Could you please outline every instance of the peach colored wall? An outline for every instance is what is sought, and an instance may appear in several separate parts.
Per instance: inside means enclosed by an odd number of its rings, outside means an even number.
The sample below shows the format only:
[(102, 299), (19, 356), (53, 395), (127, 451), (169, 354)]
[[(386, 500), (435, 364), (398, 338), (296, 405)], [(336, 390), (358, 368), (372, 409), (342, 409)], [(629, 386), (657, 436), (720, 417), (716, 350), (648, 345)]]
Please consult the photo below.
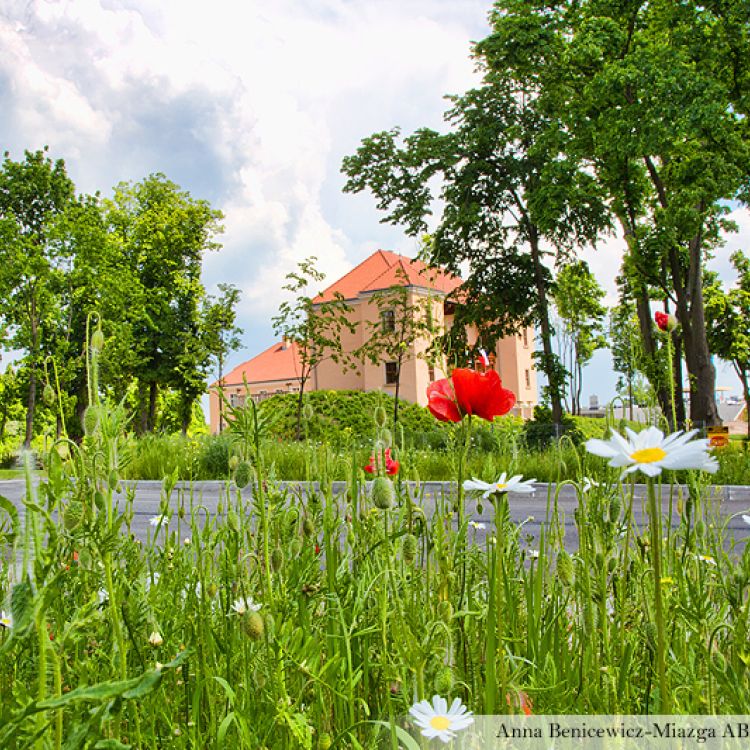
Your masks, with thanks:
[[(246, 390), (244, 384), (233, 384), (224, 386), (224, 396), (231, 401), (233, 396), (270, 396), (280, 392), (298, 392), (298, 382), (293, 380), (270, 381), (254, 383), (249, 383)], [(219, 397), (217, 388), (212, 387), (209, 391), (210, 433), (216, 435), (219, 431)], [(224, 427), (226, 427), (226, 418), (224, 418)], [(226, 414), (226, 406), (223, 413)]]
[[(513, 412), (529, 418), (537, 401), (536, 372), (533, 365), (534, 333), (532, 328), (528, 328), (525, 342), (522, 335), (506, 337), (498, 341), (496, 348), (496, 366), (505, 387), (516, 393), (517, 405)], [(385, 362), (372, 363), (368, 360), (361, 363), (357, 369), (343, 372), (341, 366), (328, 359), (319, 364), (308, 382), (307, 390), (378, 390), (395, 395), (395, 385), (387, 385), (385, 381)], [(415, 344), (407, 358), (403, 361), (399, 394), (402, 399), (426, 405), (426, 391), (430, 382), (428, 362), (421, 357), (427, 350), (430, 342), (425, 339)], [(379, 321), (381, 312), (370, 296), (349, 302), (353, 309), (350, 318), (357, 326), (355, 333), (344, 330), (341, 337), (342, 349), (346, 352), (351, 352), (360, 347), (368, 335), (378, 335), (365, 325), (367, 321)], [(249, 394), (272, 393), (279, 389), (296, 391), (298, 386), (294, 383), (289, 388), (286, 382), (272, 381), (267, 383), (250, 383), (248, 389)], [(443, 316), (443, 297), (433, 293), (433, 320), (437, 330), (443, 330), (444, 325), (453, 325), (453, 315)], [(218, 431), (218, 396), (212, 391), (210, 395), (210, 417), (212, 434)], [(410, 289), (410, 300), (415, 304), (427, 294), (424, 290)], [(446, 377), (445, 363), (435, 364), (435, 379)], [(241, 393), (243, 386), (226, 386), (225, 394)], [(476, 329), (468, 328), (467, 332), (469, 343), (476, 341)], [(527, 370), (529, 378), (528, 386), (526, 380)]]

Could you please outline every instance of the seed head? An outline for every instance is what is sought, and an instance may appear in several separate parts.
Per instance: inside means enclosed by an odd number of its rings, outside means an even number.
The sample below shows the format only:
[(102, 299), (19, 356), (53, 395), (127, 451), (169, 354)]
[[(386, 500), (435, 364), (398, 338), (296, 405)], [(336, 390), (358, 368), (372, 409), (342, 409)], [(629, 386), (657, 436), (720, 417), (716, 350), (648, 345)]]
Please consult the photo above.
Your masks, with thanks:
[(387, 421), (387, 414), (385, 408), (382, 406), (378, 406), (374, 409), (373, 416), (375, 423), (378, 427), (382, 428), (386, 425)]

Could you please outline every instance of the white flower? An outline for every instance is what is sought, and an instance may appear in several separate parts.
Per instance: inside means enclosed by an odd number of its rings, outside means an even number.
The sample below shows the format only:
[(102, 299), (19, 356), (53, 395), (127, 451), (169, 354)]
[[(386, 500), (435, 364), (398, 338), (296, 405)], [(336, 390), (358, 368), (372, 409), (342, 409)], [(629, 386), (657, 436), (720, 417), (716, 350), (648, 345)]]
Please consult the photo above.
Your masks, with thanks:
[(232, 610), (239, 615), (243, 615), (249, 611), (257, 612), (263, 606), (260, 604), (254, 603), (253, 599), (249, 597), (244, 597), (235, 601), (231, 606)]
[(532, 493), (535, 491), (532, 484), (538, 480), (534, 479), (522, 481), (522, 475), (515, 475), (509, 479), (504, 471), (495, 483), (489, 483), (473, 478), (464, 482), (462, 487), (467, 491), (483, 492), (483, 498), (486, 499), (493, 493), (503, 493), (507, 492), (524, 493)]
[(750, 515), (744, 514), (742, 514), (742, 519), (746, 524), (750, 525)]
[(466, 728), (473, 723), (472, 712), (468, 711), (459, 698), (455, 698), (449, 709), (446, 700), (440, 696), (434, 695), (431, 703), (426, 700), (422, 700), (410, 708), (409, 712), (414, 719), (416, 725), (421, 728), (421, 733), (424, 737), (440, 739), (443, 743), (447, 743), (455, 737), (455, 731)]
[(540, 554), (538, 550), (534, 549), (528, 549), (528, 555), (530, 559), (538, 559)]
[(163, 525), (168, 525), (170, 521), (170, 516), (163, 514), (155, 516), (150, 519), (150, 525), (156, 527)]
[(697, 559), (707, 564), (715, 566), (717, 565), (716, 560), (711, 556), (699, 554), (696, 555)]
[(592, 488), (600, 487), (600, 483), (588, 477), (584, 477), (583, 480), (582, 488), (585, 493), (589, 493)]
[(12, 615), (8, 614), (4, 611), (0, 611), (0, 627), (12, 629), (13, 625)]
[(483, 530), (486, 528), (486, 524), (481, 522), (469, 521), (468, 525), (472, 527), (476, 530)]
[(153, 631), (149, 637), (148, 641), (150, 645), (154, 647), (158, 647), (162, 645), (163, 641), (161, 634), (157, 631)]
[(686, 433), (678, 431), (665, 438), (661, 431), (653, 426), (637, 433), (626, 427), (627, 439), (614, 431), (609, 441), (594, 439), (587, 441), (586, 446), (587, 451), (595, 455), (610, 459), (609, 465), (615, 467), (625, 467), (621, 476), (640, 470), (649, 477), (654, 477), (661, 473), (662, 469), (698, 469), (713, 473), (718, 470), (718, 461), (708, 454), (709, 440), (701, 439), (691, 441), (697, 430)]

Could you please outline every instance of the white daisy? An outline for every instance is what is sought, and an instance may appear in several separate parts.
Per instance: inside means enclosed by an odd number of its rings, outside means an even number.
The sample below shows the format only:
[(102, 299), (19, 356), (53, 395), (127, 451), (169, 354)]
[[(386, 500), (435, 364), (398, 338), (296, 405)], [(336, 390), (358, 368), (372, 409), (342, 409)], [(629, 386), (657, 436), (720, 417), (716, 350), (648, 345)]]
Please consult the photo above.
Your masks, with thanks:
[(155, 527), (163, 525), (168, 525), (170, 521), (170, 516), (163, 514), (155, 516), (150, 519), (150, 525)]
[(697, 554), (697, 559), (709, 565), (717, 566), (716, 559), (709, 555)]
[(589, 493), (592, 489), (592, 488), (596, 488), (600, 486), (600, 483), (588, 477), (583, 478), (582, 488), (585, 493)]
[(0, 611), (0, 627), (5, 628), (12, 629), (13, 625), (12, 615), (8, 614), (4, 611)]
[(447, 743), (455, 737), (455, 732), (466, 728), (473, 723), (472, 712), (467, 710), (459, 698), (455, 698), (448, 709), (447, 700), (435, 694), (432, 700), (432, 704), (425, 699), (417, 703), (408, 710), (424, 737), (440, 739), (443, 743)]
[(750, 525), (750, 515), (744, 514), (742, 514), (742, 519), (746, 524)]
[(536, 479), (522, 481), (522, 475), (516, 475), (507, 479), (507, 475), (504, 471), (495, 483), (490, 483), (484, 482), (475, 478), (464, 481), (463, 486), (464, 490), (469, 491), (482, 492), (485, 500), (492, 494), (497, 493), (513, 492), (518, 493), (534, 493), (533, 483), (537, 481)]
[(249, 611), (257, 612), (262, 606), (260, 603), (255, 603), (251, 597), (244, 597), (235, 601), (231, 606), (232, 610), (239, 615), (243, 615)]
[(666, 437), (661, 431), (652, 426), (638, 433), (626, 427), (627, 439), (614, 431), (610, 440), (590, 439), (586, 444), (587, 451), (595, 455), (610, 459), (609, 465), (615, 467), (625, 467), (621, 476), (640, 470), (649, 477), (654, 477), (661, 473), (662, 469), (698, 469), (713, 473), (718, 470), (718, 461), (708, 453), (709, 443), (706, 439), (691, 440), (698, 430), (685, 433), (678, 431)]
[(475, 529), (476, 530), (483, 530), (486, 528), (486, 524), (481, 522), (469, 521), (468, 525)]

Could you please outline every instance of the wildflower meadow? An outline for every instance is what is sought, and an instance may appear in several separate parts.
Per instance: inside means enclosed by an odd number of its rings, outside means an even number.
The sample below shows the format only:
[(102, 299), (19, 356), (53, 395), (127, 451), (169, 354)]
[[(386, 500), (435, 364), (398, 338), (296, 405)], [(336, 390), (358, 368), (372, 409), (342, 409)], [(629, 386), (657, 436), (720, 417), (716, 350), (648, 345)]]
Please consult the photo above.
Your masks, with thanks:
[[(542, 486), (508, 468), (500, 476), (465, 476), (473, 424), (509, 411), (514, 399), (494, 373), (459, 370), (430, 389), (430, 410), (439, 419), (455, 423), (459, 436), (453, 491), (439, 495), (429, 514), (419, 485), (403, 483), (397, 450), (390, 444), (384, 409), (375, 410), (372, 458), (365, 466), (352, 454), (345, 493), (334, 494), (325, 464), (317, 464), (317, 484), (298, 494), (268, 478), (261, 448), (258, 412), (253, 404), (230, 412), (233, 441), (232, 475), (217, 513), (210, 515), (198, 492), (168, 476), (145, 542), (133, 534), (135, 490), (122, 480), (126, 426), (123, 409), (95, 397), (85, 417), (86, 436), (80, 445), (62, 440), (51, 447), (44, 477), (26, 464), (26, 493), (21, 510), (0, 498), (3, 559), (0, 595), (0, 748), (354, 748), (442, 746), (471, 724), (473, 714), (615, 714), (744, 713), (749, 701), (748, 612), (749, 555), (744, 545), (726, 544), (725, 523), (708, 491), (717, 464), (705, 441), (689, 433), (666, 436), (656, 427), (588, 442), (574, 486), (579, 500), (573, 518), (565, 518), (556, 501), (560, 486)], [(534, 491), (546, 494), (546, 514), (539, 538), (529, 539), (508, 508)], [(665, 524), (659, 498), (678, 468), (688, 479), (673, 492), (680, 526)], [(636, 480), (647, 483), (647, 526), (639, 527), (633, 519)], [(578, 548), (565, 550), (565, 523), (577, 527)], [(479, 544), (477, 518), (488, 512), (492, 524)], [(585, 475), (596, 467), (598, 482)]]

